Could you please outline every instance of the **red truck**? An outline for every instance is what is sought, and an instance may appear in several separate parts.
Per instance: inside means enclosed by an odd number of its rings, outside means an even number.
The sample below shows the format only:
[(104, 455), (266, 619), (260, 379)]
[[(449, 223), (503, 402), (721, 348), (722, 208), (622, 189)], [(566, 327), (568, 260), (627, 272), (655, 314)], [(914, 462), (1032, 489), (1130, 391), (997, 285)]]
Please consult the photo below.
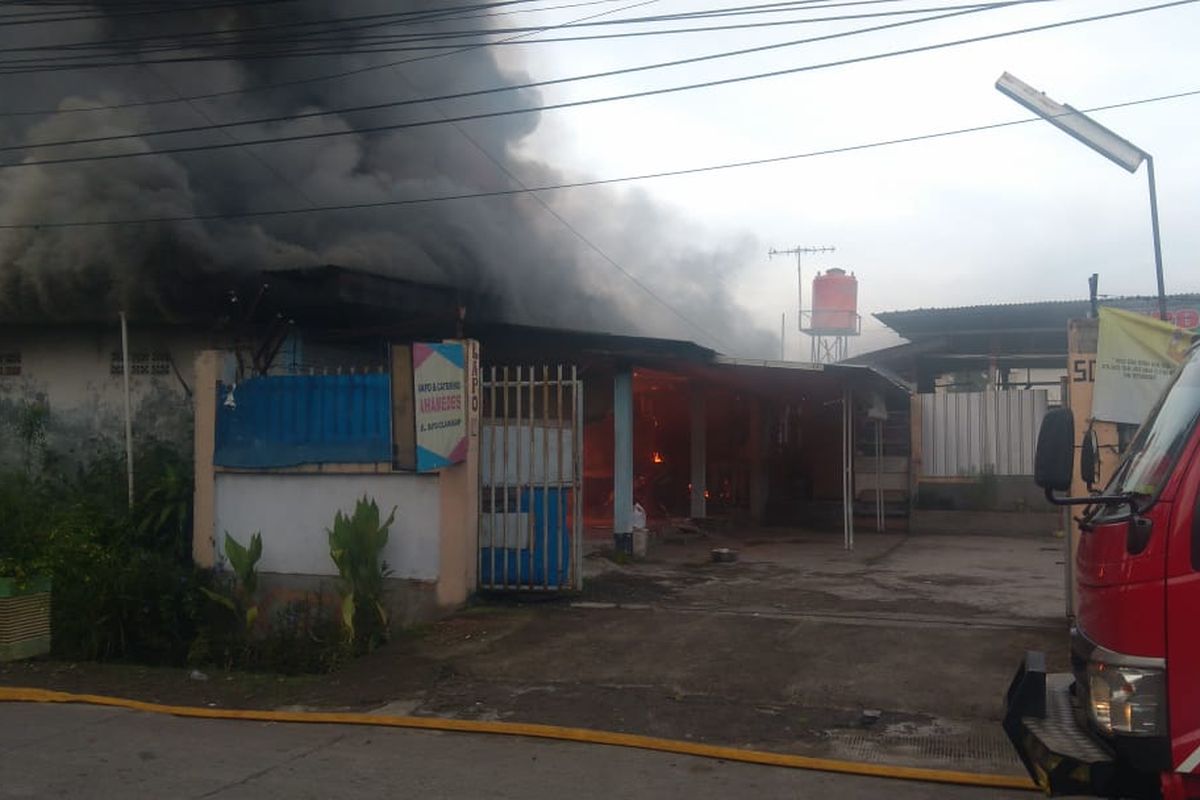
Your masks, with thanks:
[[(1076, 498), (1058, 495), (1070, 490), (1076, 453), (1072, 413), (1064, 408), (1050, 410), (1040, 427), (1034, 478), (1052, 503), (1082, 507), (1075, 573), (1079, 601), (1070, 640), (1071, 673), (1047, 674), (1044, 653), (1028, 652), (1005, 697), (1004, 727), (1033, 779), (1047, 794), (1180, 800), (1200, 798), (1200, 424), (1200, 348), (1193, 348), (1136, 436), (1108, 484), (1100, 493)], [(1081, 457), (1085, 463), (1097, 457), (1086, 442)]]

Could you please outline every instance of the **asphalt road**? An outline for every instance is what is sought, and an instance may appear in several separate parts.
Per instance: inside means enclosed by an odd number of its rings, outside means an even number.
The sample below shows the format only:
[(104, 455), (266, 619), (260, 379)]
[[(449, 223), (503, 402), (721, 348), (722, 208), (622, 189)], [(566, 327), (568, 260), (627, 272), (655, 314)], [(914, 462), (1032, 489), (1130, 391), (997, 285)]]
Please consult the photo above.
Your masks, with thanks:
[(981, 800), (1034, 797), (1032, 793), (995, 791), (876, 779), (732, 763), (621, 748), (495, 736), (326, 725), (307, 725), (184, 719), (100, 707), (0, 704), (0, 798), (289, 798), (534, 798), (538, 797), (589, 798), (810, 798), (835, 797), (839, 800), (933, 798)]

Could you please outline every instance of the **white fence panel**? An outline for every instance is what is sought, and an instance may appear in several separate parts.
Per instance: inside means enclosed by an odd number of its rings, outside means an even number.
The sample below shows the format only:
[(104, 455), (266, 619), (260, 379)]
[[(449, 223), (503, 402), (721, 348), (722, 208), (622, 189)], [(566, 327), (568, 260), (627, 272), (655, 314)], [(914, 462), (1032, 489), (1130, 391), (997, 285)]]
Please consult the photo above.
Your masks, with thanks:
[(922, 427), (922, 445), (923, 475), (933, 477), (965, 477), (989, 472), (999, 475), (1032, 476), (1037, 433), (1048, 406), (1048, 391), (1038, 389), (992, 391), (977, 393), (944, 393), (919, 395)]

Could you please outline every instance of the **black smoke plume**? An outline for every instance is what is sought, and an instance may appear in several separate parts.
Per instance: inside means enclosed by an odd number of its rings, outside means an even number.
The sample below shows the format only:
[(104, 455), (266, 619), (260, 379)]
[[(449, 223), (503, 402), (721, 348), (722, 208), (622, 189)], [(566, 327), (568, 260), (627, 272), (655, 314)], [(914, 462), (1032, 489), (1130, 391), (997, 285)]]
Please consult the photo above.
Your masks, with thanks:
[[(4, 154), (6, 163), (325, 131), (359, 131), (350, 135), (268, 146), (0, 170), (0, 225), (209, 215), (509, 189), (515, 186), (505, 169), (533, 186), (564, 181), (549, 152), (534, 159), (517, 155), (516, 146), (540, 123), (537, 112), (470, 123), (374, 133), (360, 130), (375, 125), (540, 103), (538, 92), (526, 90), (455, 102), (340, 114), (271, 124), (67, 147), (35, 147), (34, 143), (292, 114), (525, 82), (529, 76), (503, 67), (486, 46), (320, 82), (307, 79), (426, 56), (430, 51), (360, 52), (399, 34), (479, 28), (507, 18), (488, 10), (447, 12), (455, 4), (316, 0), (261, 0), (234, 6), (211, 0), (176, 5), (152, 0), (111, 0), (94, 4), (10, 6), (9, 15), (57, 15), (53, 24), (0, 26), (0, 111), (55, 110), (53, 114), (0, 117), (0, 144), (30, 146)], [(514, 322), (686, 338), (733, 352), (767, 355), (777, 346), (731, 298), (729, 287), (740, 266), (759, 252), (751, 237), (734, 237), (716, 248), (692, 244), (702, 238), (677, 212), (657, 204), (637, 188), (588, 188), (544, 194), (545, 201), (703, 332), (681, 319), (590, 250), (579, 237), (529, 196), (518, 195), (384, 208), (252, 218), (91, 227), (47, 227), (0, 230), (0, 318), (62, 320), (106, 318), (122, 307), (141, 317), (173, 318), (199, 278), (330, 263), (487, 293), (502, 300), (502, 317)], [(80, 112), (102, 106), (267, 86), (275, 88), (186, 102)], [(426, 14), (385, 27), (360, 21), (372, 14)], [(76, 57), (117, 65), (60, 69)]]

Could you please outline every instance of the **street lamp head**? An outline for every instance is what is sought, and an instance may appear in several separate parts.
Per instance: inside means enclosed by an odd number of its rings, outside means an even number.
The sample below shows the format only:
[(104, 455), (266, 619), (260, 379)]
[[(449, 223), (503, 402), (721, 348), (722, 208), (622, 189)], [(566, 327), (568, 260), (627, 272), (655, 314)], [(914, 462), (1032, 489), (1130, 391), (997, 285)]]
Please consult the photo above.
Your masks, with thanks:
[(1165, 320), (1167, 316), (1155, 182), (1154, 160), (1149, 154), (1068, 105), (1058, 103), (1006, 72), (1000, 76), (995, 85), (998, 90), (1031, 111), (1131, 173), (1135, 172), (1143, 161), (1147, 161), (1147, 170), (1158, 295), (1159, 318)]
[(1049, 122), (1131, 173), (1135, 172), (1148, 155), (1139, 148), (1077, 110), (1068, 105), (1058, 103), (1005, 71), (995, 83), (996, 89), (1035, 114)]

